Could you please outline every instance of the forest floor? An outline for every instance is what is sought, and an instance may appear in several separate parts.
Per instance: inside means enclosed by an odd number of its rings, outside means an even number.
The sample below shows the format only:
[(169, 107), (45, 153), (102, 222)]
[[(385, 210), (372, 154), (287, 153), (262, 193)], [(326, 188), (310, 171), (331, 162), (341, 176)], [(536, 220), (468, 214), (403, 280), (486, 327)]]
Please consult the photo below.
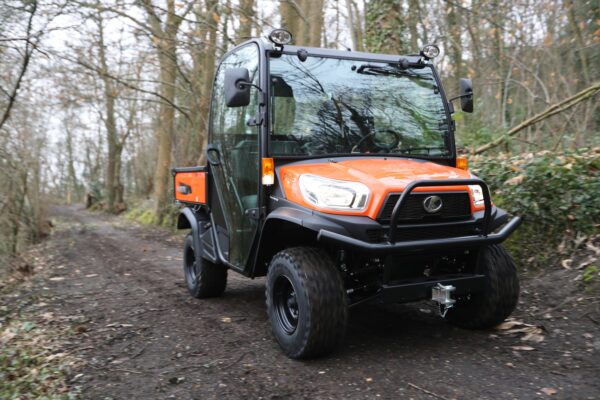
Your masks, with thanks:
[[(227, 290), (222, 298), (203, 300), (191, 298), (184, 287), (181, 265), (182, 234), (174, 234), (160, 228), (136, 225), (124, 219), (85, 211), (78, 206), (56, 206), (50, 210), (55, 229), (50, 237), (24, 254), (34, 272), (23, 280), (0, 285), (3, 321), (28, 319), (28, 335), (45, 329), (62, 332), (51, 351), (57, 357), (68, 357), (70, 365), (65, 377), (66, 388), (92, 399), (142, 399), (303, 398), (522, 399), (537, 398), (600, 399), (600, 303), (597, 288), (583, 285), (577, 264), (593, 253), (594, 245), (573, 258), (566, 267), (550, 266), (542, 273), (527, 272), (523, 278), (520, 304), (512, 319), (493, 331), (470, 331), (453, 328), (436, 315), (430, 303), (388, 306), (364, 305), (351, 310), (347, 337), (336, 353), (327, 358), (301, 362), (287, 359), (272, 337), (265, 309), (263, 279), (251, 280), (230, 272)], [(21, 331), (16, 331), (0, 339), (10, 343)]]

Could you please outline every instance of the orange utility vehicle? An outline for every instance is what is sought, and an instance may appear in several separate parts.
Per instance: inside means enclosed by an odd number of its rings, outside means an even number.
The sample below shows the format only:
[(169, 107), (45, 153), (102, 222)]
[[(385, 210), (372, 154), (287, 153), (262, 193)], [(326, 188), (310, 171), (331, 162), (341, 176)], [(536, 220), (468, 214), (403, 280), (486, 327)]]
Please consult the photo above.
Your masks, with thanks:
[(493, 205), (486, 184), (468, 171), (465, 159), (457, 157), (454, 137), (453, 100), (459, 100), (463, 112), (473, 112), (472, 82), (461, 78), (458, 97), (448, 100), (432, 61), (440, 49), (430, 44), (414, 55), (396, 56), (288, 45), (292, 34), (282, 29), (270, 33), (269, 40), (254, 39), (237, 46), (222, 58), (215, 77), (211, 104), (206, 166), (173, 169), (175, 198), (183, 206), (177, 228), (190, 230), (184, 246), (184, 273), (189, 292), (199, 299), (223, 294), (229, 269), (252, 278), (266, 276), (266, 303), (273, 334), (287, 355), (293, 358), (315, 357), (331, 351), (343, 339), (349, 307), (365, 302), (395, 303), (431, 300), (438, 303), (441, 315), (451, 323), (464, 328), (490, 328), (510, 315), (518, 301), (519, 285), (514, 263), (501, 244), (521, 222)]

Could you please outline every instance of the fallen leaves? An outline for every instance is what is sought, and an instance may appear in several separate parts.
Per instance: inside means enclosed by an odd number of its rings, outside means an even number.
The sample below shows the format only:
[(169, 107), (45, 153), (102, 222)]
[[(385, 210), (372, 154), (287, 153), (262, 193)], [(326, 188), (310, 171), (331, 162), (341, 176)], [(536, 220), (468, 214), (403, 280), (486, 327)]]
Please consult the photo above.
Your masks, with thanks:
[(177, 384), (181, 383), (185, 381), (185, 377), (173, 377), (169, 378), (169, 383), (172, 384)]
[(525, 177), (525, 175), (518, 175), (510, 179), (509, 179), (504, 183), (507, 185), (514, 186), (519, 185), (524, 181)]
[(571, 265), (573, 260), (571, 259), (565, 259), (561, 261), (561, 266), (565, 269), (570, 270), (572, 269)]
[(521, 339), (523, 341), (531, 341), (537, 343), (544, 341), (544, 336), (541, 334), (545, 331), (543, 327), (525, 323), (516, 319), (510, 318), (496, 327), (503, 335), (518, 335), (522, 334)]
[(119, 323), (111, 323), (106, 325), (107, 328), (123, 328), (132, 327), (135, 326), (131, 324)]
[(77, 325), (74, 330), (76, 334), (81, 334), (87, 332), (88, 330), (87, 326), (83, 325)]
[(0, 384), (0, 397), (12, 393), (27, 393), (27, 398), (66, 398), (65, 396), (70, 390), (67, 384), (65, 372), (76, 364), (78, 360), (64, 350), (66, 346), (67, 326), (63, 325), (51, 324), (53, 315), (49, 312), (35, 315), (30, 310), (26, 312), (27, 317), (36, 321), (17, 318), (11, 320), (5, 325), (0, 325), (0, 369), (6, 378)]
[(510, 346), (511, 349), (517, 351), (531, 351), (535, 350), (535, 348), (530, 346)]
[(546, 387), (541, 389), (541, 392), (549, 396), (553, 395), (557, 393), (557, 390), (553, 388)]
[(594, 252), (596, 256), (600, 257), (600, 247), (595, 246), (590, 240), (587, 244), (586, 242), (586, 247), (590, 250)]

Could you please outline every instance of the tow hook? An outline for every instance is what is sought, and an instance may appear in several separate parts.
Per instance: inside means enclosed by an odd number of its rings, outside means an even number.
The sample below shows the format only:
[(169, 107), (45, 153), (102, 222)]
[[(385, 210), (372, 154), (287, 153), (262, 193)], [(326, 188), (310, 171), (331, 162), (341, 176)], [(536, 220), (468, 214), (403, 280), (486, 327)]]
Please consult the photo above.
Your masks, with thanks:
[(443, 285), (438, 282), (436, 286), (432, 287), (432, 300), (439, 304), (439, 312), (441, 317), (444, 318), (448, 310), (453, 307), (456, 301), (450, 297), (452, 292), (455, 291), (456, 287), (449, 285)]

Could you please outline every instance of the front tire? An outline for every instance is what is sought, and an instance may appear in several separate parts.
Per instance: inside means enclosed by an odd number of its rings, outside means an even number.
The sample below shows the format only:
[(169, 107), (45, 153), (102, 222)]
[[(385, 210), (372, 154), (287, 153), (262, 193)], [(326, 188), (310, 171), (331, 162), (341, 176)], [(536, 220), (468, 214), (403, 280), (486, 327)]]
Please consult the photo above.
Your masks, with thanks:
[(321, 249), (306, 247), (297, 247), (284, 250), (276, 254), (270, 264), (267, 276), (266, 287), (267, 310), (271, 323), (273, 334), (283, 350), (289, 357), (297, 359), (318, 357), (330, 353), (342, 340), (345, 334), (348, 315), (348, 308), (343, 280), (330, 257)]
[(448, 310), (447, 318), (449, 322), (457, 326), (468, 329), (488, 329), (501, 323), (513, 312), (518, 302), (519, 294), (519, 282), (515, 265), (512, 259), (503, 246), (499, 245), (490, 245), (481, 249), (479, 254), (475, 272), (486, 276), (485, 284), (483, 292), (472, 295), (471, 300), (460, 301), (452, 308)]
[(227, 269), (221, 265), (215, 264), (201, 257), (196, 257), (196, 252), (194, 248), (194, 242), (192, 234), (188, 234), (185, 239), (183, 257), (183, 267), (186, 286), (190, 295), (196, 298), (202, 298), (217, 297), (222, 295), (225, 289), (227, 280)]

